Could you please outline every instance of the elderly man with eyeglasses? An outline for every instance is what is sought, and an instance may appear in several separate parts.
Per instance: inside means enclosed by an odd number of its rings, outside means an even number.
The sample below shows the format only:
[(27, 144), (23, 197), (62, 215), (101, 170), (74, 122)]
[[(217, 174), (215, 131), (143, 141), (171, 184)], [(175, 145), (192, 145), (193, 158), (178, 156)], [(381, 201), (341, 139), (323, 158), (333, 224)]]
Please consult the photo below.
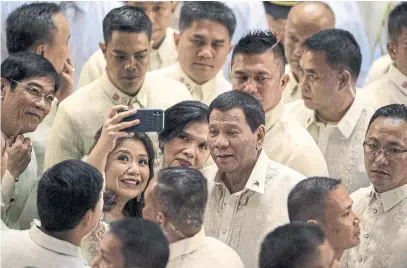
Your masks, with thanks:
[(37, 170), (37, 163), (30, 139), (24, 135), (27, 133), (34, 132), (42, 121), (50, 111), (52, 104), (57, 102), (55, 95), (58, 89), (60, 81), (58, 74), (52, 64), (42, 56), (27, 52), (22, 52), (11, 55), (1, 63), (1, 130), (6, 139), (6, 144), (8, 155), (8, 159), (7, 170), (1, 182), (1, 217), (4, 222), (9, 228), (20, 229), (19, 220), (28, 198), (38, 181)]
[(396, 268), (402, 268), (407, 267), (407, 152), (407, 105), (401, 104), (392, 104), (378, 109), (370, 120), (364, 143), (364, 158), (365, 168), (372, 185), (354, 192), (351, 196), (354, 202), (353, 206), (361, 221), (361, 227), (360, 244), (356, 247), (349, 250), (342, 257), (343, 268), (351, 267), (364, 268), (383, 268), (387, 267)]

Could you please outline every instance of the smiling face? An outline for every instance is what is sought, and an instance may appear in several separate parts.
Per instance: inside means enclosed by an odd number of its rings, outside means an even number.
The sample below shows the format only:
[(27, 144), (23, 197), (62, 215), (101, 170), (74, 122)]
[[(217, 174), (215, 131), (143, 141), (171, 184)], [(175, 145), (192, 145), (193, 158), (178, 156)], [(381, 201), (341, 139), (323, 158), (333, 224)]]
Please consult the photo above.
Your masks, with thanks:
[(266, 112), (277, 106), (281, 99), (283, 90), (284, 90), (286, 83), (281, 78), (283, 74), (281, 71), (281, 62), (272, 51), (268, 51), (262, 54), (255, 54), (251, 55), (247, 54), (238, 54), (234, 56), (232, 68), (232, 86), (234, 90), (245, 90), (250, 84), (255, 91), (253, 94), (262, 104)]
[(111, 39), (107, 45), (103, 44), (100, 45), (106, 59), (107, 65), (106, 69), (109, 79), (113, 85), (128, 95), (135, 95), (141, 87), (144, 81), (145, 76), (149, 66), (149, 61), (151, 46), (150, 42), (146, 33), (133, 33), (114, 31), (113, 30)]
[(119, 198), (129, 200), (134, 198), (140, 196), (146, 187), (150, 174), (148, 163), (154, 160), (149, 160), (146, 149), (142, 142), (131, 138), (127, 138), (117, 145), (115, 149), (108, 156), (105, 170), (106, 174), (106, 190), (112, 190)]
[(360, 231), (359, 220), (352, 209), (353, 202), (343, 185), (339, 185), (336, 189), (330, 192), (326, 198), (325, 205), (325, 220), (322, 226), (326, 234), (327, 238), (335, 250), (345, 250), (357, 246), (360, 242), (360, 237), (359, 239)]
[[(366, 171), (370, 180), (378, 192), (385, 192), (399, 187), (407, 183), (407, 176), (405, 175), (407, 171), (407, 153), (397, 153), (391, 157), (385, 156), (382, 151), (377, 157), (365, 155), (364, 160)], [(401, 119), (378, 117), (370, 126), (365, 138), (366, 143), (392, 151), (407, 150), (407, 122)]]
[(260, 127), (253, 133), (245, 118), (245, 116), (242, 109), (236, 108), (223, 112), (216, 109), (212, 110), (209, 120), (209, 134), (208, 141), (211, 153), (212, 156), (220, 172), (234, 173), (245, 170), (256, 162), (258, 155), (258, 148), (261, 148), (263, 133), (260, 135), (258, 133), (262, 131)]
[(208, 123), (204, 122), (192, 122), (187, 124), (181, 133), (176, 137), (167, 142), (164, 142), (164, 167), (175, 166), (184, 166), (198, 169), (203, 166), (203, 165), (209, 156), (210, 152), (208, 146), (208, 134), (209, 132)]
[(217, 75), (224, 63), (231, 46), (229, 35), (227, 28), (218, 22), (209, 20), (197, 20), (192, 23), (190, 27), (186, 29), (180, 34), (175, 34), (175, 40), (177, 47), (179, 59), (179, 62), (183, 71), (194, 81), (198, 84), (203, 84), (212, 79)]
[[(2, 116), (2, 129), (9, 128), (8, 131), (18, 134), (23, 134), (35, 131), (38, 126), (49, 112), (52, 104), (46, 101), (43, 96), (38, 97), (31, 92), (35, 90), (46, 95), (51, 95), (55, 96), (55, 89), (53, 80), (47, 77), (31, 77), (22, 80), (16, 85), (14, 89), (11, 89), (11, 81), (1, 78), (2, 102), (1, 112)], [(9, 130), (13, 127), (13, 131)]]

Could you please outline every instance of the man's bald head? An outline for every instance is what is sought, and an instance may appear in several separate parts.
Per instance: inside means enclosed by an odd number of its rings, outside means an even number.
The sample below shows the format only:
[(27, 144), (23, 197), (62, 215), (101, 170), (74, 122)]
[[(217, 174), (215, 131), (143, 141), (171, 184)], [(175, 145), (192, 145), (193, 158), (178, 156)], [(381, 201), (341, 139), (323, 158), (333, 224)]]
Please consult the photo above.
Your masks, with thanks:
[(303, 2), (296, 5), (289, 12), (286, 26), (285, 39), (284, 41), (286, 58), (292, 69), (294, 75), (298, 80), (298, 73), (299, 61), (302, 53), (301, 44), (309, 37), (322, 30), (334, 28), (335, 26), (335, 17), (332, 9), (327, 4), (320, 2)]

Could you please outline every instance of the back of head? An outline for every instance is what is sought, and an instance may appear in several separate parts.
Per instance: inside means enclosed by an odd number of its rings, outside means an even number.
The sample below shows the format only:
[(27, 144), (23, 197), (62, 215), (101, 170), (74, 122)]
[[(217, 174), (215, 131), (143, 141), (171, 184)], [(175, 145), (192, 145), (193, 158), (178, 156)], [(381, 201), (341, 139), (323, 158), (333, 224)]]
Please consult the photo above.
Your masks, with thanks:
[(369, 129), (371, 125), (376, 119), (380, 117), (398, 119), (404, 120), (407, 124), (407, 105), (405, 104), (391, 104), (380, 108), (374, 113), (369, 122), (367, 130), (369, 130)]
[(9, 54), (28, 50), (39, 41), (44, 41), (49, 44), (52, 44), (53, 40), (53, 35), (52, 30), (56, 29), (53, 19), (54, 15), (60, 12), (60, 9), (58, 5), (54, 3), (44, 2), (37, 2), (33, 3), (25, 4), (12, 12), (8, 17), (6, 21), (6, 26), (7, 48)]
[(171, 140), (179, 135), (182, 130), (190, 123), (197, 122), (207, 122), (206, 117), (208, 110), (208, 106), (203, 103), (199, 101), (182, 101), (172, 106), (165, 111), (165, 127), (163, 131), (159, 135), (159, 141), (167, 141)]
[(318, 254), (318, 246), (325, 242), (326, 237), (324, 233), (318, 225), (299, 223), (292, 223), (277, 228), (272, 232), (268, 234), (262, 243), (260, 254), (260, 268), (296, 268), (305, 267), (309, 259)]
[(236, 26), (236, 19), (234, 14), (232, 10), (224, 4), (220, 2), (214, 1), (185, 1), (181, 9), (179, 25), (179, 29), (182, 33), (186, 29), (190, 27), (194, 21), (199, 20), (208, 20), (215, 21), (221, 24), (228, 30), (230, 39), (231, 39), (234, 33)]
[[(54, 87), (56, 92), (59, 87), (60, 83), (60, 79), (58, 74), (52, 64), (42, 56), (33, 53), (27, 52), (20, 52), (13, 54), (9, 55), (1, 64), (1, 77), (6, 79), (10, 81), (11, 80), (19, 81), (30, 78), (39, 77), (46, 77), (53, 81), (54, 81)], [(11, 83), (11, 89), (15, 89), (16, 83)]]
[(396, 6), (391, 12), (389, 15), (388, 24), (388, 33), (391, 40), (396, 41), (397, 41), (404, 28), (407, 28), (407, 2), (402, 2)]
[(323, 30), (313, 35), (304, 41), (303, 47), (307, 50), (314, 52), (323, 52), (326, 56), (327, 63), (332, 66), (344, 68), (350, 72), (354, 81), (356, 81), (359, 75), (362, 61), (362, 57), (359, 45), (351, 33), (345, 30), (335, 29), (326, 29), (328, 30)]
[(337, 188), (341, 184), (341, 180), (325, 177), (310, 177), (298, 183), (290, 192), (288, 198), (288, 212), (290, 221), (297, 221), (306, 222), (309, 220), (317, 220), (321, 222), (325, 221), (325, 205), (326, 199), (329, 193)]
[(233, 67), (233, 61), (234, 57), (238, 54), (257, 55), (262, 54), (268, 51), (272, 51), (277, 58), (280, 62), (281, 75), (282, 73), (283, 75), (286, 62), (284, 54), (284, 49), (283, 45), (279, 42), (274, 34), (270, 30), (263, 31), (257, 30), (259, 31), (251, 31), (246, 34), (242, 37), (234, 47), (232, 55), (232, 60), (231, 64)]
[(159, 226), (155, 223), (138, 218), (139, 219), (130, 219), (115, 221), (111, 223), (109, 232), (118, 238), (122, 243), (124, 262), (124, 268), (130, 268), (134, 267), (141, 268), (165, 268), (167, 264), (169, 256), (169, 248), (167, 239)]
[(157, 201), (163, 209), (165, 214), (175, 226), (183, 228), (201, 228), (203, 223), (205, 208), (208, 196), (207, 187), (207, 181), (199, 171), (191, 168), (177, 167), (169, 167), (159, 171), (157, 175), (157, 184), (155, 190), (155, 196)]
[(148, 40), (151, 40), (152, 30), (152, 24), (150, 20), (143, 10), (134, 6), (124, 5), (124, 6), (113, 9), (107, 14), (103, 20), (103, 32), (105, 44), (106, 46), (112, 38), (112, 33), (115, 31), (131, 33), (146, 33)]
[(209, 107), (207, 118), (209, 120), (211, 112), (215, 109), (224, 112), (237, 108), (242, 110), (245, 116), (245, 118), (253, 133), (257, 130), (259, 126), (265, 124), (265, 115), (264, 110), (262, 105), (256, 98), (249, 94), (237, 90), (233, 90), (221, 94), (216, 98), (212, 102)]
[(45, 230), (55, 232), (68, 231), (77, 227), (88, 210), (94, 210), (101, 197), (101, 193), (103, 185), (103, 176), (96, 168), (80, 160), (66, 160), (54, 166), (46, 171), (38, 183), (37, 206), (41, 225)]

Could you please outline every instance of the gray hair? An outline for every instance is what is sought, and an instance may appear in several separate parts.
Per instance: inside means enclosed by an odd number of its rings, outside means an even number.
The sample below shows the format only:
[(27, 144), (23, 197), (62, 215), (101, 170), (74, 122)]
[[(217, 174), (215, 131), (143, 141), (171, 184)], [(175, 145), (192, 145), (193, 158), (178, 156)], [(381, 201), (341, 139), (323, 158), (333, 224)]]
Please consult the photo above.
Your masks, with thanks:
[(203, 223), (205, 208), (208, 196), (207, 187), (207, 181), (200, 172), (192, 168), (174, 167), (169, 167), (159, 171), (157, 175), (157, 184), (155, 190), (155, 195), (156, 199), (163, 209), (165, 214), (174, 225), (179, 226), (193, 228), (200, 228)]

